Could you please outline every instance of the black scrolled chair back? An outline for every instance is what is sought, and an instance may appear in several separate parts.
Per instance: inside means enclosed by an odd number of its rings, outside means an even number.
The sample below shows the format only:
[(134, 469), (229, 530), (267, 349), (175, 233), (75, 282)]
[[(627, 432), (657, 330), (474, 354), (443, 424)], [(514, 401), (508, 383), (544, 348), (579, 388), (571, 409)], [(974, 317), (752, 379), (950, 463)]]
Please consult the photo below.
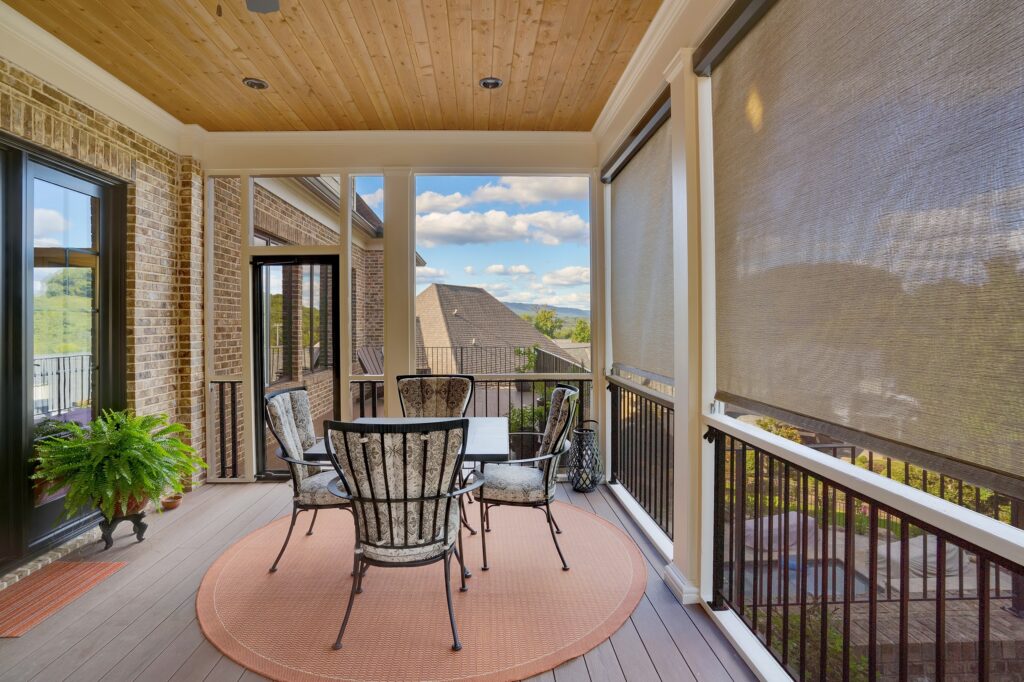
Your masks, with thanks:
[(379, 550), (408, 550), (436, 545), (439, 553), (448, 547), (458, 530), (458, 503), (452, 497), (464, 459), (468, 419), (455, 419), (421, 424), (369, 424), (325, 422), (328, 454), (353, 504), (358, 545)]

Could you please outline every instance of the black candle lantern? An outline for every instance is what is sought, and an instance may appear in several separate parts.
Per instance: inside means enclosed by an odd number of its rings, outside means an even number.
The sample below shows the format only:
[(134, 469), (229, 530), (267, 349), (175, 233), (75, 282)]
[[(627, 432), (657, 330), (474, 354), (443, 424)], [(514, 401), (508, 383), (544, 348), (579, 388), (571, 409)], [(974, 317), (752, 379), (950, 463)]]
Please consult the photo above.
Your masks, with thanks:
[[(598, 444), (597, 431), (593, 428), (586, 428), (580, 427), (573, 430), (573, 439), (568, 466), (568, 478), (574, 490), (578, 492), (592, 492), (603, 479), (603, 474)], [(582, 424), (597, 424), (596, 420), (584, 420)]]

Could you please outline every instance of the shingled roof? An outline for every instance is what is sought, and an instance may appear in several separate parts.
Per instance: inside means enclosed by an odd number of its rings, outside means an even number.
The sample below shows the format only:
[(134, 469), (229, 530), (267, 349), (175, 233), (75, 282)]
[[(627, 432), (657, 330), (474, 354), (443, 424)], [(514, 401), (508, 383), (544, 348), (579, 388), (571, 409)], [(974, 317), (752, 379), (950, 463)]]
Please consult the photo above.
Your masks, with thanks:
[[(418, 325), (432, 372), (440, 373), (457, 371), (465, 373), (506, 373), (514, 370), (509, 365), (510, 353), (500, 349), (537, 347), (559, 357), (567, 356), (557, 345), (482, 288), (444, 284), (432, 284), (416, 297), (416, 308)], [(436, 349), (464, 349), (458, 358), (445, 357), (445, 352)]]

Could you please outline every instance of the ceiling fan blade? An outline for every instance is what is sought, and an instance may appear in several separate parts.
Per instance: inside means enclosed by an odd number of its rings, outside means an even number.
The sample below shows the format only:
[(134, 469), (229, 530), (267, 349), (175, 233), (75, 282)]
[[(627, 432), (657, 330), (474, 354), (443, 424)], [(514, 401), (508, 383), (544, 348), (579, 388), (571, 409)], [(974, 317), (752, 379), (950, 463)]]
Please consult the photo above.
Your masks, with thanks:
[(246, 0), (247, 10), (258, 13), (270, 13), (280, 11), (280, 4), (279, 0)]

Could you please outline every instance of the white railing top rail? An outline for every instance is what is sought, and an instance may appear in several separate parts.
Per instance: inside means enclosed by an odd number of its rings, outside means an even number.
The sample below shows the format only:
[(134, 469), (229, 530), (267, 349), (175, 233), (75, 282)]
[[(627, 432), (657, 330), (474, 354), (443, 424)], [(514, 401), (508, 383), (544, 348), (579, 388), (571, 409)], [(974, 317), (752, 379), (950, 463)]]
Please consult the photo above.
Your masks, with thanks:
[(918, 520), (1020, 565), (1024, 565), (1024, 529), (1019, 529), (930, 494), (821, 453), (809, 447), (786, 439), (725, 415), (704, 413), (703, 419), (706, 424), (830, 481), (845, 487), (864, 497)]

